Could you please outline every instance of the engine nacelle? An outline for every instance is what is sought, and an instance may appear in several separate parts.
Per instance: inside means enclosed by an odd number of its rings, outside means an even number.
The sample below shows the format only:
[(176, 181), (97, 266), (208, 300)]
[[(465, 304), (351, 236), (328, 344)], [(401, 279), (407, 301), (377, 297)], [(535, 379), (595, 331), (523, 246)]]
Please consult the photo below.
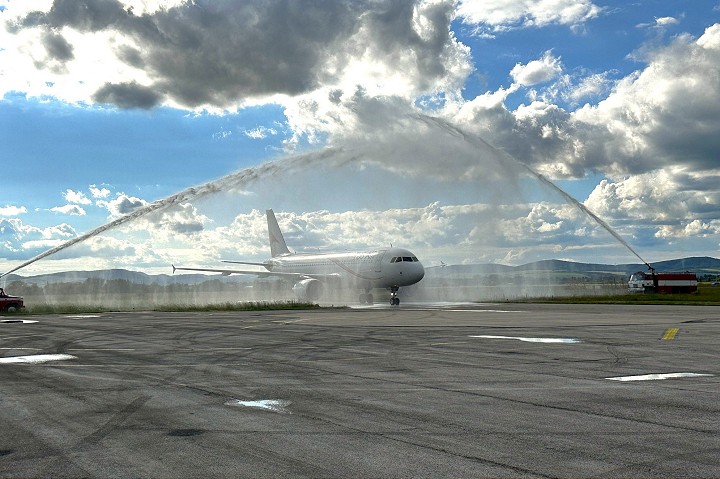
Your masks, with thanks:
[(298, 299), (309, 301), (315, 301), (319, 299), (322, 292), (322, 282), (316, 279), (305, 279), (298, 282), (293, 286), (292, 290)]

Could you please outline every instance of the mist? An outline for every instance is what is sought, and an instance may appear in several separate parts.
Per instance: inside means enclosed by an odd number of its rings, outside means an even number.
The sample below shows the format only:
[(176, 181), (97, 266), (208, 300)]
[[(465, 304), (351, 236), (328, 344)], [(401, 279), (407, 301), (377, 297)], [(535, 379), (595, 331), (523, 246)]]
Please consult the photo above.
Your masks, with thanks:
[[(48, 257), (70, 260), (75, 249), (78, 256), (94, 254), (82, 248), (93, 244), (96, 250), (110, 238), (143, 244), (150, 255), (134, 265), (135, 258), (122, 255), (113, 258), (113, 266), (138, 270), (159, 268), (158, 263), (217, 268), (220, 260), (263, 260), (268, 254), (264, 209), (273, 207), (289, 245), (296, 252), (365, 250), (393, 245), (411, 248), (428, 268), (438, 264), (513, 264), (560, 256), (571, 257), (574, 250), (582, 251), (590, 248), (623, 249), (644, 261), (616, 231), (571, 196), (519, 160), (441, 119), (413, 113), (380, 122), (375, 110), (374, 128), (364, 127), (323, 149), (290, 156), (239, 171), (148, 204), (32, 258), (4, 274), (18, 271)], [(549, 272), (513, 276), (513, 281), (480, 275), (434, 278), (430, 268), (425, 284), (409, 290), (419, 300), (501, 300), (521, 297), (554, 296), (571, 292), (567, 280), (559, 281)], [(276, 286), (258, 283), (232, 293), (216, 295), (211, 301), (251, 301), (278, 298), (280, 292)], [(160, 303), (168, 301), (204, 304), (211, 296), (188, 294), (184, 298), (152, 296), (140, 302)], [(576, 282), (575, 290), (584, 294), (607, 289)], [(351, 301), (355, 292), (334, 291), (336, 298)]]

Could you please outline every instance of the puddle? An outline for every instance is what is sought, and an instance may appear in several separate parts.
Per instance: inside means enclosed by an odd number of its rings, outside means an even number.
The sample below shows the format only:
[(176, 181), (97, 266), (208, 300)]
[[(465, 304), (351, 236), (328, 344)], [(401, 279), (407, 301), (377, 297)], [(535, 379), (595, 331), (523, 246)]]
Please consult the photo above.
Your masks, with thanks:
[(52, 361), (59, 361), (64, 360), (77, 359), (76, 356), (65, 354), (42, 354), (38, 355), (33, 355), (9, 357), (0, 358), (0, 364), (39, 364)]
[(244, 407), (259, 409), (265, 410), (278, 413), (287, 413), (286, 409), (292, 402), (285, 400), (261, 400), (245, 401), (234, 399), (225, 403), (227, 406)]
[(582, 341), (572, 338), (544, 338), (522, 337), (497, 336), (491, 335), (472, 335), (471, 338), (495, 339), (516, 340), (525, 342), (544, 343), (562, 343), (566, 344), (579, 343)]
[(644, 381), (659, 380), (680, 378), (701, 377), (706, 377), (713, 376), (712, 374), (696, 373), (666, 373), (662, 374), (650, 374), (629, 376), (617, 377), (610, 377), (604, 379), (624, 382), (637, 381)]

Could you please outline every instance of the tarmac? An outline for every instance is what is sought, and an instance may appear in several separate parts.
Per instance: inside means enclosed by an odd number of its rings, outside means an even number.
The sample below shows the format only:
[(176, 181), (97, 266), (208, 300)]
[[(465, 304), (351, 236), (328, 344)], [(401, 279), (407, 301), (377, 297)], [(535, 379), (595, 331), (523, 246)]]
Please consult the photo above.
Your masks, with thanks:
[(695, 306), (488, 304), (406, 304), (401, 306), (303, 311), (175, 313), (146, 312), (0, 317), (0, 477), (379, 477), (720, 477), (720, 360), (720, 308)]

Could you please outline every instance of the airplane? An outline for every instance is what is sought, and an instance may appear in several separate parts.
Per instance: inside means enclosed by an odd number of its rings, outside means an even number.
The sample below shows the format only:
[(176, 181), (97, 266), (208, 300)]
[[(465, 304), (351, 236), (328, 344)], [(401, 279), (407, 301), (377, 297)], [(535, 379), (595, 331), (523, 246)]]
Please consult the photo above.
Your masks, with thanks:
[(266, 211), (271, 258), (261, 263), (237, 261), (222, 261), (228, 263), (265, 267), (265, 271), (258, 271), (227, 269), (173, 267), (173, 273), (178, 270), (185, 271), (217, 272), (223, 275), (240, 274), (256, 275), (260, 277), (276, 277), (293, 282), (292, 290), (298, 298), (305, 300), (317, 300), (323, 292), (325, 285), (334, 286), (347, 285), (364, 290), (359, 297), (360, 304), (373, 304), (373, 296), (370, 291), (374, 288), (386, 289), (391, 292), (390, 305), (399, 306), (400, 300), (398, 296), (399, 288), (417, 283), (424, 277), (424, 267), (414, 254), (406, 249), (394, 247), (366, 252), (345, 253), (292, 253), (287, 246), (272, 209)]

